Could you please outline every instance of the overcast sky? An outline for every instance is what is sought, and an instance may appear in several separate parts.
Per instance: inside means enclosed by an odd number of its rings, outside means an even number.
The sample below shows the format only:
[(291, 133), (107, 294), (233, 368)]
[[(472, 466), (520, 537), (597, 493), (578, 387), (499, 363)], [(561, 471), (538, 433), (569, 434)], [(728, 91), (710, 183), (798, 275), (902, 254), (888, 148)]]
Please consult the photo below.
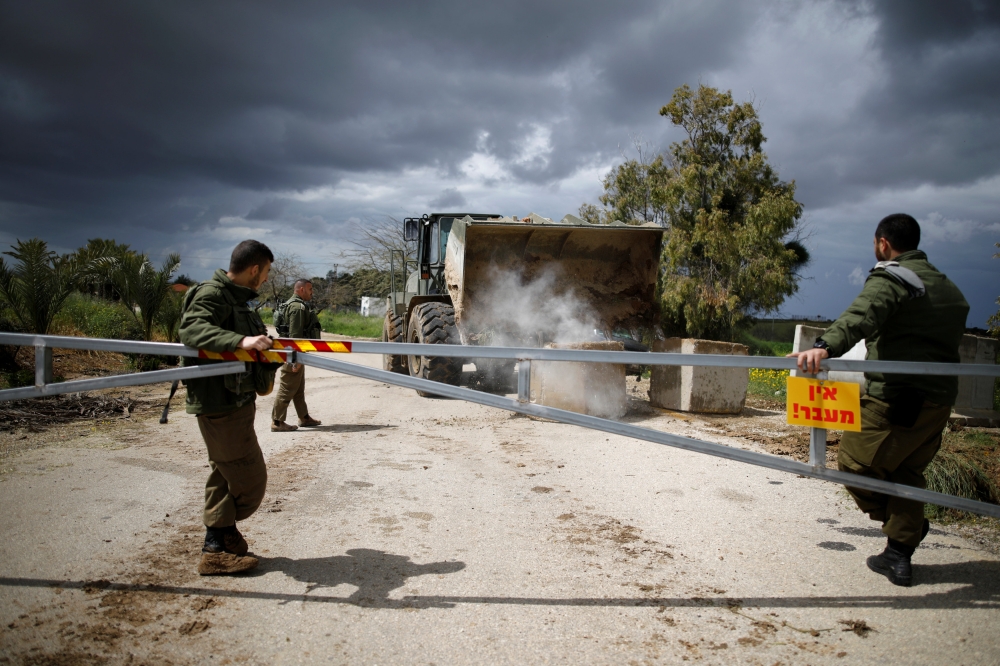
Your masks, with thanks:
[(63, 252), (96, 237), (114, 238), (161, 260), (168, 251), (182, 254), (182, 271), (198, 279), (227, 264), (232, 245), (248, 236), (301, 257), (315, 276), (331, 270), (355, 225), (378, 219), (457, 209), (559, 218), (601, 194), (601, 177), (628, 152), (635, 137), (657, 151), (680, 137), (658, 110), (681, 84), (716, 86), (759, 105), (769, 157), (783, 179), (796, 181), (813, 261), (784, 314), (837, 316), (852, 300), (872, 263), (873, 226), (887, 213), (908, 212), (921, 221), (929, 258), (961, 287), (972, 307), (969, 326), (984, 326), (1000, 290), (1000, 259), (991, 259), (1000, 236), (1000, 4), (992, 0), (853, 2), (660, 1), (656, 2), (299, 2), (32, 2), (0, 3), (0, 245), (38, 235)]

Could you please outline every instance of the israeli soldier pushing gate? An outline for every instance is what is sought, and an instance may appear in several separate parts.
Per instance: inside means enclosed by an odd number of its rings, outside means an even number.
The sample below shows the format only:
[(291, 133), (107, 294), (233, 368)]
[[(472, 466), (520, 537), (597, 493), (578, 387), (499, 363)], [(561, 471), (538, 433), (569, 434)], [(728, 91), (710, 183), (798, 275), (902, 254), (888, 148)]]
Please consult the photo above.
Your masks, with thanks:
[[(969, 306), (959, 288), (929, 262), (925, 253), (917, 249), (921, 237), (917, 220), (903, 213), (882, 218), (875, 232), (875, 253), (877, 261), (858, 297), (808, 351), (796, 353), (799, 369), (816, 375), (821, 360), (842, 355), (865, 338), (868, 360), (959, 363), (959, 344), (964, 333)], [(861, 432), (845, 432), (839, 445), (838, 462), (839, 470), (921, 488), (926, 487), (924, 472), (940, 448), (942, 435), (958, 393), (957, 377), (866, 373), (866, 394), (861, 401)], [(930, 528), (921, 502), (848, 487), (859, 508), (880, 523), (889, 541), (883, 553), (867, 558), (868, 567), (897, 585), (908, 586), (912, 583), (911, 556)]]
[[(239, 573), (256, 567), (259, 559), (248, 553), (248, 545), (235, 524), (256, 512), (264, 497), (267, 481), (267, 469), (254, 429), (256, 395), (266, 395), (272, 390), (277, 364), (258, 362), (248, 364), (248, 372), (229, 375), (186, 380), (187, 390), (186, 411), (195, 415), (208, 452), (210, 472), (206, 485), (203, 517), (206, 534), (198, 571), (202, 575)], [(212, 278), (189, 290), (184, 299), (179, 335), (182, 344), (213, 352), (231, 352), (239, 349), (264, 351), (273, 345), (262, 319), (246, 304), (258, 296), (257, 290), (267, 278), (274, 256), (267, 246), (254, 240), (245, 240), (233, 250), (228, 272), (218, 268)], [(184, 358), (185, 365), (214, 363), (219, 361)]]

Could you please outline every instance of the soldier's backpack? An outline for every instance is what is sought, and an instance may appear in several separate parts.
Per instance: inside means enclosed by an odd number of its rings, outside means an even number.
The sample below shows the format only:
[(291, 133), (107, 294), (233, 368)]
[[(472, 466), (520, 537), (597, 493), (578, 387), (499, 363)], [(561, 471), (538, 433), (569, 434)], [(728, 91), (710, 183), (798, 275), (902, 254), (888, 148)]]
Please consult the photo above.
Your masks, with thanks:
[(287, 315), (288, 302), (286, 301), (277, 305), (273, 312), (273, 323), (280, 338), (289, 336), (289, 325)]

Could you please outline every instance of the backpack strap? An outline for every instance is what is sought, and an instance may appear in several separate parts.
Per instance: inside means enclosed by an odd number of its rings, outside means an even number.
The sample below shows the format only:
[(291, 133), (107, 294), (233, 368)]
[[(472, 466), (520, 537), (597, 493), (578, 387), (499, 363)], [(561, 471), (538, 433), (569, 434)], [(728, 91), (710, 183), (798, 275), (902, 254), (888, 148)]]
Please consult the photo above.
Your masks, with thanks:
[(917, 298), (926, 295), (926, 289), (922, 281), (916, 273), (910, 269), (903, 267), (896, 261), (880, 261), (871, 269), (870, 274), (875, 274), (877, 270), (905, 288), (911, 298)]

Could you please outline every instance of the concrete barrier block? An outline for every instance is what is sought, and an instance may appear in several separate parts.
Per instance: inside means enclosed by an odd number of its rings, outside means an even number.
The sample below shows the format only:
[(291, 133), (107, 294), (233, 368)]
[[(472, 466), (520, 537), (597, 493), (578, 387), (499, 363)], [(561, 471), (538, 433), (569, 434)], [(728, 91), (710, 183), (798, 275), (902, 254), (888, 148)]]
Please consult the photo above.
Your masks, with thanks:
[[(531, 402), (538, 404), (609, 419), (620, 419), (627, 412), (626, 364), (537, 361), (531, 363)], [(624, 351), (623, 342), (599, 342), (569, 343), (545, 345), (549, 348), (612, 351)]]
[[(680, 411), (735, 414), (741, 412), (744, 407), (750, 372), (745, 368), (727, 368), (680, 366), (653, 366), (649, 395), (651, 404), (658, 407)], [(740, 344), (694, 339), (670, 338), (653, 342), (652, 351), (670, 353), (748, 355), (748, 347)]]
[[(817, 327), (797, 325), (793, 345), (793, 352), (809, 350), (826, 329)], [(833, 371), (828, 373), (828, 379), (832, 381), (851, 382), (859, 385), (861, 395), (865, 394), (865, 382), (864, 373), (856, 372)], [(865, 360), (867, 350), (864, 338), (840, 358), (847, 360)], [(797, 370), (792, 370), (790, 375), (795, 376), (803, 375)]]
[[(956, 409), (966, 408), (977, 410), (993, 410), (994, 378), (988, 377), (959, 377), (959, 388), (956, 400)], [(960, 363), (972, 363), (995, 364), (998, 350), (1000, 350), (1000, 341), (990, 338), (979, 337), (972, 335), (964, 335), (959, 349)]]

